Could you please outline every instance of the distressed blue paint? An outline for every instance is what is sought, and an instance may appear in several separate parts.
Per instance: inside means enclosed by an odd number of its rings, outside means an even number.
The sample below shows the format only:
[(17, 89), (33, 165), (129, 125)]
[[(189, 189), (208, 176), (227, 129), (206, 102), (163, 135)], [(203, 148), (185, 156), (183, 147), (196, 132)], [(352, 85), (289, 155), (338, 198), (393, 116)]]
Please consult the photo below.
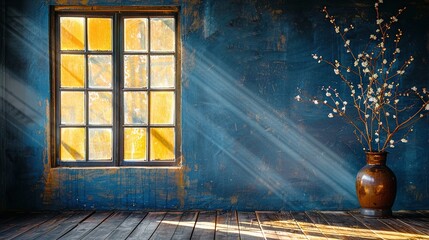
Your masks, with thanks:
[[(5, 0), (5, 46), (2, 45), (2, 85), (2, 108), (1, 209), (242, 209), (288, 209), (293, 210), (316, 209), (350, 209), (358, 207), (354, 192), (354, 175), (364, 163), (361, 148), (355, 141), (350, 128), (339, 120), (326, 118), (326, 112), (322, 109), (297, 103), (293, 100), (298, 88), (317, 89), (333, 77), (331, 69), (316, 64), (311, 58), (311, 53), (317, 52), (326, 57), (338, 56), (341, 50), (334, 34), (319, 12), (324, 2), (305, 0), (298, 3), (281, 0), (193, 1), (168, 1), (96, 0), (90, 1), (66, 0), (62, 1)], [(51, 169), (48, 162), (47, 130), (49, 122), (47, 111), (50, 99), (48, 44), (49, 22), (49, 4), (117, 5), (179, 5), (181, 9), (183, 106), (182, 113), (183, 147), (184, 163), (182, 169)], [(428, 123), (426, 119), (418, 123), (409, 143), (391, 151), (389, 163), (397, 175), (399, 186), (395, 209), (410, 209), (429, 208), (429, 134)], [(412, 53), (416, 59), (409, 85), (429, 86), (428, 65), (429, 49), (428, 4), (423, 1), (412, 1), (400, 23), (406, 34), (402, 51)], [(345, 17), (356, 16), (350, 20), (357, 25), (367, 26), (365, 20), (370, 14), (372, 3), (354, 4), (342, 1), (329, 1), (328, 6), (343, 22)], [(388, 3), (390, 11), (396, 9), (398, 3)]]

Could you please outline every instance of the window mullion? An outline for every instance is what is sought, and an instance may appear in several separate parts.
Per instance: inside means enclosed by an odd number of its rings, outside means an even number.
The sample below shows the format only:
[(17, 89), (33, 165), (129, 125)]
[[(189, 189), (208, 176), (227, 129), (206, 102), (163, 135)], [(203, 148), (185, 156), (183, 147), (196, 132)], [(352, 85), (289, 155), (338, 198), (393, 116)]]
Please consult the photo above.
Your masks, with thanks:
[(88, 98), (89, 92), (88, 93), (89, 85), (89, 78), (88, 51), (88, 18), (86, 15), (84, 25), (84, 44), (85, 66), (85, 75), (84, 92), (85, 114), (85, 158), (84, 156), (85, 162), (89, 162), (89, 131), (89, 96)]
[(149, 16), (148, 21), (148, 47), (147, 52), (148, 60), (148, 85), (147, 89), (148, 103), (147, 109), (148, 113), (148, 120), (146, 132), (147, 139), (146, 146), (147, 151), (146, 152), (147, 156), (146, 157), (148, 162), (151, 162), (151, 136), (150, 132), (151, 128), (151, 108), (150, 110), (151, 102), (151, 19)]
[(122, 104), (121, 94), (122, 84), (122, 71), (121, 62), (123, 58), (121, 46), (122, 42), (122, 36), (121, 23), (121, 19), (118, 13), (115, 13), (113, 17), (113, 50), (112, 54), (114, 70), (113, 68), (113, 93), (114, 97), (113, 104), (113, 116), (114, 122), (112, 123), (113, 137), (113, 159), (114, 165), (119, 166), (122, 162), (121, 157), (122, 153), (123, 141), (122, 135), (123, 136), (121, 124), (122, 124), (121, 118)]

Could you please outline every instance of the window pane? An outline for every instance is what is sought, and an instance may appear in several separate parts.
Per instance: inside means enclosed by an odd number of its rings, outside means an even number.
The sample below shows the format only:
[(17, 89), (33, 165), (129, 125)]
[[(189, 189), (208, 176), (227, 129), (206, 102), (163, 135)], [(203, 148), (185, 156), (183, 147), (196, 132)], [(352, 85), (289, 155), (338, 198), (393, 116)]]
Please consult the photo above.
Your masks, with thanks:
[(60, 17), (60, 46), (61, 50), (84, 50), (84, 25), (85, 19), (82, 17)]
[(85, 106), (84, 93), (75, 91), (73, 92), (67, 92), (63, 91), (62, 93), (61, 91), (61, 110), (60, 108), (61, 116), (61, 124), (84, 124), (85, 122), (85, 110), (84, 112)]
[(145, 161), (147, 160), (146, 153), (147, 136), (146, 132), (147, 132), (146, 128), (124, 128), (124, 160), (127, 161)]
[(86, 139), (85, 134), (85, 128), (61, 128), (61, 136), (60, 159), (63, 161), (68, 161), (85, 160), (85, 143)]
[(89, 159), (92, 160), (112, 160), (112, 131), (110, 128), (102, 129), (96, 128), (98, 129), (89, 129)]
[(151, 26), (151, 51), (175, 51), (175, 26), (173, 18), (152, 18), (150, 22)]
[(124, 20), (124, 39), (125, 45), (124, 47), (125, 51), (147, 51), (148, 39), (148, 22), (147, 18), (129, 18)]
[(88, 56), (89, 80), (89, 87), (94, 88), (111, 88), (112, 84), (112, 59), (111, 55), (90, 55)]
[(174, 56), (151, 56), (151, 88), (174, 88), (175, 78), (175, 61)]
[(112, 20), (109, 18), (88, 18), (88, 49), (98, 51), (112, 51)]
[(124, 120), (125, 124), (147, 124), (148, 120), (147, 105), (148, 105), (147, 100), (147, 92), (124, 92)]
[(60, 78), (60, 82), (61, 87), (68, 88), (84, 88), (85, 70), (85, 60), (84, 55), (66, 54), (61, 54), (61, 68), (60, 72), (61, 76)]
[(174, 94), (173, 92), (151, 92), (150, 95), (151, 99), (150, 104), (150, 124), (174, 124), (175, 103)]
[(124, 58), (124, 87), (127, 88), (147, 88), (148, 75), (147, 66), (147, 56), (145, 55), (125, 55)]
[(151, 128), (150, 133), (150, 157), (151, 161), (174, 160), (175, 158), (175, 135), (174, 128)]
[(112, 93), (110, 92), (89, 92), (89, 123), (92, 124), (112, 124), (112, 110), (113, 106), (112, 101)]

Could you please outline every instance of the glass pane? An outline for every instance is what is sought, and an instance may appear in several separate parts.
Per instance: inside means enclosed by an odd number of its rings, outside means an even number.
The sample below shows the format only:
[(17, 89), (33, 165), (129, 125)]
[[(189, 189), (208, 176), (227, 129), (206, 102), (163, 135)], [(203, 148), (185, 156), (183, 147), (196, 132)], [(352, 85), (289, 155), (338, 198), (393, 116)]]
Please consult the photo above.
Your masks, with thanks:
[(175, 108), (175, 101), (173, 92), (151, 92), (150, 95), (151, 99), (150, 104), (150, 124), (174, 124)]
[(68, 92), (62, 91), (61, 94), (61, 110), (60, 108), (61, 116), (61, 124), (84, 124), (85, 122), (85, 102), (84, 93), (75, 91), (73, 92)]
[(105, 129), (101, 129), (97, 128), (98, 129), (89, 129), (89, 159), (92, 160), (112, 160), (112, 130), (109, 128)]
[(175, 135), (174, 128), (151, 128), (150, 133), (150, 157), (151, 161), (174, 160), (175, 158)]
[(151, 26), (151, 51), (175, 51), (175, 29), (174, 18), (152, 18), (150, 22)]
[(89, 123), (92, 124), (112, 124), (112, 110), (113, 106), (112, 101), (112, 93), (110, 92), (89, 92)]
[(174, 56), (151, 56), (151, 61), (150, 65), (151, 71), (151, 88), (174, 88), (175, 78), (175, 60)]
[(60, 157), (61, 161), (68, 161), (85, 160), (85, 145), (86, 139), (85, 128), (61, 128), (61, 136)]
[(146, 128), (125, 128), (124, 131), (124, 160), (127, 161), (147, 161), (146, 154), (147, 135), (146, 132), (147, 132)]
[(88, 57), (89, 79), (89, 87), (94, 88), (111, 88), (112, 84), (112, 59), (111, 55), (89, 55)]
[(60, 46), (61, 50), (84, 50), (84, 25), (85, 19), (82, 17), (60, 17)]
[(124, 92), (124, 123), (127, 124), (147, 124), (148, 122), (148, 115), (147, 108), (148, 110), (147, 104), (148, 106), (147, 97), (147, 92)]
[(124, 40), (125, 44), (124, 45), (125, 51), (147, 51), (148, 39), (148, 22), (147, 18), (129, 18), (124, 20)]
[(60, 82), (61, 87), (70, 88), (83, 88), (85, 80), (85, 60), (84, 55), (66, 54), (61, 54), (61, 68), (60, 72), (61, 76), (60, 78)]
[(125, 55), (124, 58), (124, 87), (127, 88), (147, 88), (148, 77), (147, 64), (147, 56), (145, 55)]
[(88, 18), (88, 49), (98, 51), (112, 51), (112, 20), (109, 18)]

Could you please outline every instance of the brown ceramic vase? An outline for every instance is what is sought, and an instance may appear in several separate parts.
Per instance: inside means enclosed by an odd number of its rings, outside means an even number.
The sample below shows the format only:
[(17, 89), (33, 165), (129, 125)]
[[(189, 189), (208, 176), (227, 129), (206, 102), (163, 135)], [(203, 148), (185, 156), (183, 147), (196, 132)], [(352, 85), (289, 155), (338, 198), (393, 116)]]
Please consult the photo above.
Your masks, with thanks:
[(356, 179), (356, 192), (361, 207), (360, 212), (364, 217), (381, 218), (386, 218), (392, 216), (392, 208), (396, 195), (396, 178), (393, 172), (386, 165), (386, 160), (387, 152), (366, 152), (366, 159), (367, 163), (358, 173)]

